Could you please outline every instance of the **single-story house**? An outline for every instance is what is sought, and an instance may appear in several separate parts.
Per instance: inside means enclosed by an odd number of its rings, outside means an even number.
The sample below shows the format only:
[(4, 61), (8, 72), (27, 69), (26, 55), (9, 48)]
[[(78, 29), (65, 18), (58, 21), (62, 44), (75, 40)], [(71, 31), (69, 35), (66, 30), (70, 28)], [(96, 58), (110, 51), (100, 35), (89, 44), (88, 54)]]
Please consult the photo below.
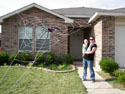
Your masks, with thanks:
[[(26, 50), (35, 53), (40, 51), (43, 52), (45, 51), (52, 52), (59, 56), (64, 55), (71, 54), (74, 58), (76, 60), (81, 60), (82, 58), (81, 56), (83, 39), (88, 38), (92, 35), (96, 36), (95, 37), (96, 43), (98, 47), (96, 52), (95, 59), (95, 65), (99, 70), (99, 61), (103, 58), (110, 58), (116, 61), (117, 61), (120, 66), (120, 67), (125, 68), (125, 59), (124, 61), (125, 55), (125, 41), (125, 8), (116, 9), (112, 10), (108, 10), (93, 8), (77, 7), (79, 8), (66, 8), (50, 10), (35, 3), (33, 3), (22, 8), (14, 11), (1, 17), (0, 18), (0, 23), (2, 27), (2, 34), (1, 43), (2, 51), (4, 51), (8, 53), (8, 54), (17, 53)], [(49, 27), (54, 27), (58, 28), (53, 31), (53, 32), (45, 34), (42, 38), (41, 35), (45, 33), (44, 32), (48, 30)]]

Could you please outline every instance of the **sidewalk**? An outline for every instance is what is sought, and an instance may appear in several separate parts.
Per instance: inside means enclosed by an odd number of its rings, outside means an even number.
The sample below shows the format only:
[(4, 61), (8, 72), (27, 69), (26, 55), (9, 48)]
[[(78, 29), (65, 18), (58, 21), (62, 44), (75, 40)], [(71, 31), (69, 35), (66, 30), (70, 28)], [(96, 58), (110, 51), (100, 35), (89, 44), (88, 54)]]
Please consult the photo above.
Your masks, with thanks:
[[(99, 75), (95, 72), (97, 71), (94, 67), (95, 73), (96, 78), (95, 76), (96, 82), (94, 83), (92, 83), (90, 79), (90, 73), (88, 68), (87, 73), (87, 81), (83, 81), (85, 82), (82, 81), (82, 84), (83, 83), (87, 90), (88, 94), (125, 94), (125, 91), (124, 91), (117, 89), (112, 88), (112, 86), (107, 82)], [(81, 65), (76, 65), (76, 67), (78, 71), (79, 76), (81, 79), (82, 80), (83, 72), (83, 66)]]

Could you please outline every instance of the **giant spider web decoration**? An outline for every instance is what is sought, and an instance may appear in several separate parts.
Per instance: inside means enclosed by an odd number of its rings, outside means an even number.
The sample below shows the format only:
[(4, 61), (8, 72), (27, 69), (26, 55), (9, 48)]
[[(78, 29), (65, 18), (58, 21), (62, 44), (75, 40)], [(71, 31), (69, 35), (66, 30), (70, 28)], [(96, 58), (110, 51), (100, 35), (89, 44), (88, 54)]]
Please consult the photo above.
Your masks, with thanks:
[[(83, 29), (83, 27), (79, 22), (75, 22), (75, 24), (77, 24), (79, 28), (78, 29), (74, 31), (75, 27), (72, 23), (70, 23), (70, 27), (72, 27), (69, 31), (69, 33), (65, 33), (61, 28), (60, 30), (61, 23), (57, 25), (54, 25), (57, 23), (50, 23), (49, 26), (48, 26), (42, 23), (45, 22), (46, 22), (47, 19), (42, 20), (38, 17), (33, 17), (29, 15), (23, 14), (19, 13), (21, 14), (17, 14), (18, 16), (21, 20), (24, 26), (23, 28), (21, 27), (20, 26), (20, 30), (24, 32), (23, 33), (24, 35), (20, 36), (19, 37), (21, 38), (19, 46), (19, 50), (30, 50), (32, 47), (32, 37), (34, 36), (36, 38), (35, 43), (36, 43), (36, 47), (33, 48), (38, 52), (35, 54), (39, 54), (40, 53), (41, 55), (45, 53), (50, 49), (48, 45), (49, 41), (50, 41), (51, 48), (52, 47), (54, 47), (59, 41), (60, 43), (60, 40), (56, 35), (61, 36), (69, 36)], [(13, 60), (10, 64), (9, 66), (0, 80), (0, 83), (2, 83), (2, 81), (5, 77), (6, 75), (13, 63), (15, 61), (28, 62), (26, 61), (22, 61), (15, 58), (18, 56), (19, 52), (17, 52), (16, 55)], [(15, 84), (13, 84), (9, 90), (8, 92), (7, 90), (7, 94), (9, 94), (12, 90), (24, 76), (25, 74), (28, 70), (28, 69), (16, 80)], [(29, 23), (33, 26), (37, 27), (38, 31), (39, 32), (34, 34), (30, 32), (31, 31), (30, 29), (32, 28), (27, 28), (27, 27)], [(39, 22), (37, 23), (43, 24), (39, 26), (39, 25), (34, 22), (32, 22), (22, 16), (24, 16), (34, 18), (34, 19)], [(50, 36), (52, 32), (56, 32), (56, 34), (51, 40), (50, 37)], [(33, 61), (32, 62), (33, 65), (40, 56), (39, 57), (35, 57)], [(64, 27), (67, 31), (67, 25), (64, 25)], [(22, 34), (22, 32), (19, 32), (20, 35)], [(39, 77), (35, 77), (37, 78), (33, 80), (35, 80)], [(44, 50), (47, 49), (46, 51)], [(42, 54), (41, 52), (42, 50)], [(25, 40), (26, 39), (28, 40)]]

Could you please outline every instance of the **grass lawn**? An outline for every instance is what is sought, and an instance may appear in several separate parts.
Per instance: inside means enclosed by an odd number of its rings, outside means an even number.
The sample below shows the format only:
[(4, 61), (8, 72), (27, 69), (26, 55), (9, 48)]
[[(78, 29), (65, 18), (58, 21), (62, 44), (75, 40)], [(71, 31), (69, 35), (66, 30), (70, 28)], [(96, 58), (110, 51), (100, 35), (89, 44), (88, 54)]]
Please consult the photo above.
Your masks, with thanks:
[(99, 76), (100, 75), (108, 82), (115, 88), (122, 89), (120, 90), (125, 90), (125, 86), (123, 84), (119, 83), (115, 76), (112, 76), (108, 74), (110, 73), (106, 73), (102, 71), (103, 72), (98, 72)]
[[(0, 84), (0, 94), (87, 94), (86, 90), (79, 78), (77, 72), (78, 71), (76, 71), (69, 73), (53, 73), (40, 70), (34, 69), (16, 68), (10, 68), (5, 77)], [(7, 69), (8, 68), (0, 68), (0, 79), (1, 79), (3, 75)], [(23, 76), (20, 81), (18, 81), (19, 77), (22, 77), (20, 76), (24, 74), (24, 78)], [(18, 84), (15, 84), (16, 83)]]

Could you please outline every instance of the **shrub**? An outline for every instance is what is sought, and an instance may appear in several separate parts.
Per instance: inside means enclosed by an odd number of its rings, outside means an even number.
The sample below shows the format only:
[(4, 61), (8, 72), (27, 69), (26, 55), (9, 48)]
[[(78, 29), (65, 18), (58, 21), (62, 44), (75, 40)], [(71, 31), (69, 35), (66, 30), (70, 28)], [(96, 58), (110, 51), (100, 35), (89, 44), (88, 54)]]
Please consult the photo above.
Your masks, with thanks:
[(49, 65), (54, 63), (55, 59), (55, 55), (53, 53), (49, 53), (46, 57), (46, 65)]
[(71, 55), (67, 55), (65, 58), (66, 60), (66, 64), (73, 64), (73, 57)]
[(118, 76), (118, 80), (119, 82), (124, 84), (125, 86), (125, 71), (124, 74), (122, 74)]
[(19, 61), (19, 56), (16, 54), (11, 54), (9, 57), (9, 61), (11, 65), (12, 62), (12, 65), (19, 64), (20, 62), (13, 59), (18, 59)]
[(19, 59), (22, 65), (27, 65), (29, 63), (27, 62), (22, 62), (25, 61), (32, 61), (33, 59), (32, 55), (31, 54), (26, 52), (22, 52), (22, 53), (18, 55), (18, 59)]
[(119, 66), (116, 62), (112, 60), (107, 58), (103, 58), (100, 62), (99, 64), (100, 64), (101, 69), (105, 72), (112, 74), (113, 72), (119, 68)]
[(6, 62), (5, 64), (4, 62), (4, 66), (7, 66)]
[(65, 68), (65, 64), (61, 65), (60, 66), (59, 64), (58, 69), (61, 70)]
[(33, 59), (32, 55), (31, 54), (26, 52), (22, 52), (22, 53), (18, 55), (20, 60), (25, 61), (32, 61)]
[(119, 82), (124, 84), (125, 86), (125, 73), (121, 75), (119, 75), (118, 80)]
[(115, 75), (119, 82), (124, 84), (125, 86), (125, 71), (121, 71), (117, 70), (116, 72), (115, 70)]
[(118, 70), (115, 71), (115, 75), (118, 79), (119, 76), (120, 74), (121, 76), (122, 72)]
[(38, 53), (40, 54), (36, 54), (36, 61), (35, 65), (40, 65), (38, 64), (44, 63), (44, 59), (42, 54)]
[(63, 59), (61, 57), (57, 57), (56, 64), (58, 65), (63, 64)]
[(9, 64), (9, 60), (8, 62), (9, 57), (6, 52), (1, 52), (0, 55), (0, 65), (4, 65), (4, 63), (5, 63)]
[(29, 61), (28, 66), (32, 66), (33, 64), (34, 63), (30, 62)]
[(39, 64), (39, 67), (44, 67), (44, 64), (40, 63), (42, 64)]
[(18, 64), (14, 64), (14, 66), (18, 66)]
[(60, 70), (67, 70), (72, 69), (72, 65), (70, 64), (62, 64), (64, 65), (59, 65), (58, 68)]
[(52, 64), (48, 67), (53, 70), (57, 70), (57, 65), (56, 64)]

